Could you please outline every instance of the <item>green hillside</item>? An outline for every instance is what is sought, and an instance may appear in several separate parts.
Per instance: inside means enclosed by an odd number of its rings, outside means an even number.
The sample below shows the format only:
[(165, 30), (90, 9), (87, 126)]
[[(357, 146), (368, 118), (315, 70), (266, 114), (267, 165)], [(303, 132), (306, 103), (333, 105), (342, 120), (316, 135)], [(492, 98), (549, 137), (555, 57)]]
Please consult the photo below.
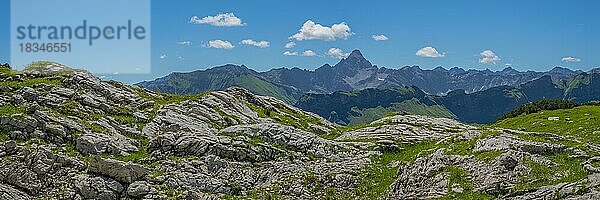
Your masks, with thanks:
[(289, 103), (295, 102), (298, 95), (292, 91), (288, 91), (284, 88), (263, 80), (263, 79), (250, 75), (242, 75), (238, 77), (235, 77), (234, 82), (232, 85), (242, 87), (247, 89), (258, 95), (271, 96)]
[(435, 117), (452, 118), (456, 118), (456, 116), (442, 105), (428, 105), (423, 103), (417, 99), (413, 98), (399, 103), (394, 103), (389, 107), (385, 107), (379, 106), (374, 108), (360, 109), (353, 109), (353, 112), (359, 113), (358, 116), (350, 116), (348, 125), (352, 126), (356, 125), (367, 124), (373, 121), (380, 119), (385, 116), (398, 112), (406, 112), (412, 114), (428, 116)]
[[(563, 109), (551, 111), (543, 111), (531, 114), (522, 115), (512, 118), (504, 119), (492, 125), (497, 127), (534, 132), (544, 132), (567, 136), (571, 136), (583, 141), (600, 144), (600, 106), (585, 105), (570, 109)], [(558, 117), (558, 120), (549, 120), (553, 117)]]
[(255, 94), (266, 96), (271, 96), (289, 103), (294, 103), (303, 94), (294, 88), (273, 83), (260, 77), (256, 72), (243, 66), (228, 65), (218, 67), (207, 70), (202, 70), (186, 73), (173, 73), (165, 77), (160, 78), (150, 82), (141, 82), (136, 85), (155, 91), (174, 94), (199, 94), (208, 91), (213, 91), (224, 90), (230, 87), (235, 86), (246, 88)]

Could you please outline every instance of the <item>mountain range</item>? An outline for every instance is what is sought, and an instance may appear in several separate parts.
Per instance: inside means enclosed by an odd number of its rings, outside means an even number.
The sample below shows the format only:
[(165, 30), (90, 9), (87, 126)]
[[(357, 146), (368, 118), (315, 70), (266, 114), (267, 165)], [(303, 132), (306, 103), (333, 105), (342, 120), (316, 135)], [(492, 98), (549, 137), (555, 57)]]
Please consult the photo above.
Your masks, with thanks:
[[(582, 73), (564, 81), (554, 81), (551, 76), (547, 75), (517, 86), (498, 86), (485, 90), (472, 93), (468, 93), (464, 90), (455, 90), (443, 96), (429, 95), (415, 86), (390, 89), (370, 89), (348, 92), (335, 92), (331, 94), (305, 94), (296, 104), (299, 108), (316, 113), (334, 122), (353, 125), (359, 122), (370, 122), (382, 117), (389, 112), (407, 111), (412, 113), (440, 117), (453, 117), (461, 121), (472, 123), (483, 124), (494, 122), (499, 117), (521, 105), (543, 99), (563, 99), (583, 103), (600, 99), (600, 73)], [(407, 101), (414, 105), (407, 108), (398, 105)]]
[(371, 122), (390, 112), (403, 111), (430, 116), (455, 118), (465, 122), (483, 124), (493, 122), (501, 115), (523, 104), (542, 99), (565, 99), (580, 102), (600, 100), (600, 87), (594, 79), (598, 80), (598, 68), (588, 72), (576, 71), (561, 67), (556, 67), (546, 72), (527, 71), (523, 72), (507, 67), (501, 71), (481, 70), (467, 70), (457, 67), (447, 69), (440, 67), (430, 70), (424, 70), (417, 66), (406, 66), (399, 69), (391, 69), (376, 66), (366, 59), (359, 50), (355, 50), (346, 57), (333, 66), (326, 64), (312, 71), (298, 68), (279, 68), (260, 73), (244, 66), (227, 65), (184, 73), (177, 72), (155, 80), (138, 83), (138, 86), (158, 92), (180, 94), (196, 94), (209, 91), (223, 90), (233, 86), (243, 87), (256, 94), (275, 97), (335, 122), (343, 124), (358, 124)]
[(158, 92), (181, 94), (191, 94), (217, 90), (223, 90), (232, 86), (239, 86), (248, 89), (256, 94), (276, 97), (290, 103), (294, 103), (305, 93), (325, 94), (340, 91), (360, 90), (370, 88), (388, 89), (400, 86), (416, 86), (428, 94), (439, 95), (444, 95), (454, 90), (463, 90), (468, 93), (476, 92), (503, 85), (514, 86), (548, 75), (555, 81), (564, 81), (584, 71), (574, 71), (566, 68), (558, 67), (546, 72), (527, 71), (523, 72), (508, 67), (501, 71), (481, 70), (467, 70), (457, 67), (447, 69), (440, 67), (429, 70), (424, 70), (417, 66), (407, 66), (397, 69), (391, 69), (372, 65), (359, 50), (354, 50), (346, 57), (333, 66), (326, 64), (312, 71), (298, 68), (278, 68), (263, 72), (258, 72), (241, 65), (227, 65), (184, 73), (176, 72), (152, 81), (141, 82), (136, 85)]

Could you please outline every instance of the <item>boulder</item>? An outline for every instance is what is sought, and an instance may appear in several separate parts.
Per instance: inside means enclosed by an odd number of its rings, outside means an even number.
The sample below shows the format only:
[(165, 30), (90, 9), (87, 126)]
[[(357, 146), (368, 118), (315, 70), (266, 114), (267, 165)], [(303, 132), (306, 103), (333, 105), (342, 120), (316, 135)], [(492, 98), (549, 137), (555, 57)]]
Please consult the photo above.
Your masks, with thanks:
[(133, 183), (134, 181), (141, 180), (148, 174), (148, 169), (140, 165), (119, 161), (110, 159), (106, 159), (95, 156), (90, 160), (88, 167), (88, 171), (104, 175), (113, 178), (118, 181), (125, 183)]

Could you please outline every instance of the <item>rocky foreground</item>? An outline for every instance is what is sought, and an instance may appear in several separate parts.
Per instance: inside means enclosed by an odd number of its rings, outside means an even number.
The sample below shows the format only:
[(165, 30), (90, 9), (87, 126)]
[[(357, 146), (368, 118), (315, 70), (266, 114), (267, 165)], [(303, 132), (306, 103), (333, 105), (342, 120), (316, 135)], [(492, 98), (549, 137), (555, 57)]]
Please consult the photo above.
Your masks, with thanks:
[(534, 133), (466, 125), (453, 120), (410, 115), (398, 115), (382, 119), (363, 127), (342, 127), (331, 123), (314, 114), (303, 111), (270, 97), (256, 96), (241, 88), (236, 88), (196, 95), (185, 96), (161, 94), (121, 83), (101, 80), (84, 71), (74, 70), (55, 63), (38, 62), (21, 71), (14, 71), (4, 65), (0, 72), (0, 199), (222, 199), (422, 199), (439, 198), (462, 199), (556, 199), (561, 198), (600, 199), (600, 157), (595, 157), (600, 151), (600, 147), (575, 138), (542, 133)]

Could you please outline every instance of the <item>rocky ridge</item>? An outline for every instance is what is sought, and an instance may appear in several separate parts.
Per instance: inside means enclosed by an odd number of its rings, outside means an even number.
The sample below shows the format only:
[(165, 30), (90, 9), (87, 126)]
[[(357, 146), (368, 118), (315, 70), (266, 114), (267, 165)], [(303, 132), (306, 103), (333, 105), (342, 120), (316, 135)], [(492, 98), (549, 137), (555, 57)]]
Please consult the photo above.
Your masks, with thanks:
[(298, 109), (272, 97), (256, 96), (244, 89), (234, 87), (226, 90), (186, 96), (162, 94), (112, 81), (103, 81), (84, 71), (71, 69), (56, 63), (38, 62), (22, 71), (16, 71), (4, 66), (0, 70), (0, 181), (0, 199), (48, 198), (53, 199), (235, 199), (240, 198), (263, 199), (271, 198), (280, 199), (366, 199), (483, 198), (519, 199), (560, 198), (592, 199), (598, 196), (598, 150), (594, 144), (563, 136), (466, 125), (453, 120), (412, 115), (396, 115), (379, 120), (363, 127), (346, 127), (335, 125), (316, 115)]

